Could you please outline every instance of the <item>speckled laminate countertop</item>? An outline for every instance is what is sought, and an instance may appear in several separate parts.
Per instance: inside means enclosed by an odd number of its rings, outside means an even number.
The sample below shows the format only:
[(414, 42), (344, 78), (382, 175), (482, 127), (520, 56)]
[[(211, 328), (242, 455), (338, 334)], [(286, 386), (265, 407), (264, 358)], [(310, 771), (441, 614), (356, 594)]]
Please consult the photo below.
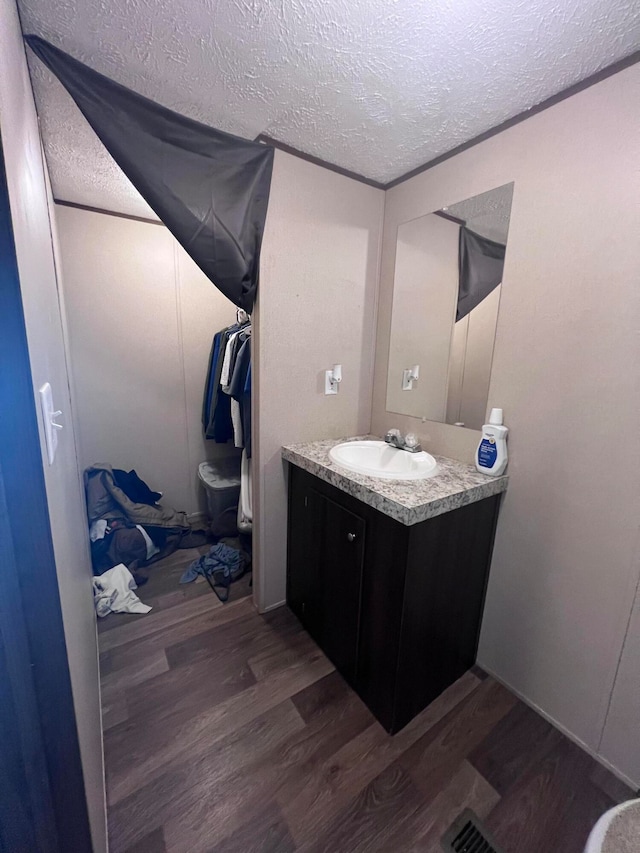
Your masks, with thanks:
[(374, 436), (360, 436), (344, 439), (330, 439), (284, 446), (281, 451), (283, 459), (317, 476), (326, 482), (406, 525), (412, 525), (454, 509), (506, 491), (509, 476), (492, 477), (479, 473), (473, 465), (435, 455), (438, 465), (437, 473), (428, 479), (407, 481), (382, 479), (358, 474), (334, 463), (328, 455), (332, 447), (345, 441), (368, 439), (380, 439)]

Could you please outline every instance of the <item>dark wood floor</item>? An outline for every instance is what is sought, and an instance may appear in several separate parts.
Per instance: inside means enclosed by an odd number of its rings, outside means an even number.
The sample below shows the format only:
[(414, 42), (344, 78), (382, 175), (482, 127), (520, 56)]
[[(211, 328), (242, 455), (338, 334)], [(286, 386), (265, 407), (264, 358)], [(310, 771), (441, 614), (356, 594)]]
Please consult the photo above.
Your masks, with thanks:
[(467, 673), (398, 735), (389, 737), (284, 607), (262, 618), (253, 609), (246, 580), (234, 585), (232, 601), (223, 606), (205, 583), (178, 588), (176, 579), (197, 553), (178, 552), (158, 566), (139, 596), (155, 608), (148, 616), (109, 616), (100, 623), (100, 638), (110, 841), (112, 853), (205, 853), (287, 853), (297, 850), (330, 853), (441, 853), (440, 836), (466, 806), (476, 811), (506, 853), (581, 853), (589, 831), (601, 812), (634, 794), (504, 688), (478, 671)]

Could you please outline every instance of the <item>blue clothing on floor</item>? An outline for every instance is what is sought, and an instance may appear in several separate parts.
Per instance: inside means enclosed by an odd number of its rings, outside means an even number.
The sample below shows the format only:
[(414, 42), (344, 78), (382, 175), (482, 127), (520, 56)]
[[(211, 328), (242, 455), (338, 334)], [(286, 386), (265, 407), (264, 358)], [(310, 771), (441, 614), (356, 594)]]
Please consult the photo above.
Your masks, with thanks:
[(243, 562), (241, 553), (237, 550), (221, 543), (211, 547), (207, 555), (201, 557), (190, 565), (182, 575), (179, 583), (191, 583), (200, 575), (211, 578), (217, 584), (227, 586), (243, 573)]

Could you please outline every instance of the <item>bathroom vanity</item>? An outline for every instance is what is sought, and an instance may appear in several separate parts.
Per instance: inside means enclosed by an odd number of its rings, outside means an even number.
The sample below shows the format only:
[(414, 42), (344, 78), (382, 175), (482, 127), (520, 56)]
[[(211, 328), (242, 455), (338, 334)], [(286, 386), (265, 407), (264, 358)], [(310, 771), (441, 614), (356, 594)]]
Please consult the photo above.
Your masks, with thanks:
[(290, 463), (287, 586), (287, 605), (390, 734), (398, 731), (472, 665), (475, 660), (501, 492), (506, 489), (508, 477), (488, 478), (470, 465), (437, 456), (437, 473), (428, 479), (410, 481), (386, 480), (359, 474), (334, 464), (328, 453), (340, 441), (330, 440), (283, 447), (283, 459)]

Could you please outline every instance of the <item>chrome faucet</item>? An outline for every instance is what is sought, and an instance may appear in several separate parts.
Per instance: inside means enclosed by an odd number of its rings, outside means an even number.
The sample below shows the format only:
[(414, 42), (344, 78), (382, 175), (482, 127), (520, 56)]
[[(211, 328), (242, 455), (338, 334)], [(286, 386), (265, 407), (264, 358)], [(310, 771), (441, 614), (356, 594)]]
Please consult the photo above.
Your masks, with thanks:
[(408, 433), (404, 438), (399, 430), (394, 428), (389, 430), (386, 434), (384, 439), (386, 443), (395, 448), (412, 453), (422, 452), (422, 449), (416, 435), (412, 433)]

